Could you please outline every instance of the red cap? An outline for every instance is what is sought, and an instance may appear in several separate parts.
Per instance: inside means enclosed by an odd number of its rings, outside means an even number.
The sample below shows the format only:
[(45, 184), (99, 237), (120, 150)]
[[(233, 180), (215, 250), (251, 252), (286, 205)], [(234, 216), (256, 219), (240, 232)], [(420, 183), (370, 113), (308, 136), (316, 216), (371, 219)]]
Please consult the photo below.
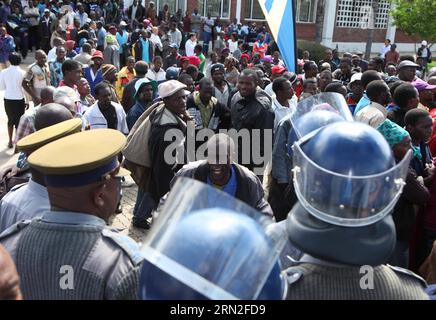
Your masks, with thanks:
[(281, 74), (286, 71), (286, 68), (281, 66), (275, 65), (277, 66), (272, 67), (271, 71), (273, 76), (274, 75)]
[(244, 53), (245, 54), (241, 54), (240, 59), (244, 58), (248, 58), (246, 59), (250, 60), (250, 56), (248, 54)]
[(98, 58), (104, 59), (103, 58), (103, 53), (101, 51), (97, 50), (93, 53), (93, 54), (91, 59)]
[(185, 61), (189, 61), (189, 58), (187, 56), (183, 56), (180, 58), (180, 62), (183, 63)]
[(192, 65), (195, 65), (196, 67), (200, 67), (199, 66), (201, 62), (200, 58), (196, 56), (189, 56), (188, 59), (189, 59), (189, 63)]

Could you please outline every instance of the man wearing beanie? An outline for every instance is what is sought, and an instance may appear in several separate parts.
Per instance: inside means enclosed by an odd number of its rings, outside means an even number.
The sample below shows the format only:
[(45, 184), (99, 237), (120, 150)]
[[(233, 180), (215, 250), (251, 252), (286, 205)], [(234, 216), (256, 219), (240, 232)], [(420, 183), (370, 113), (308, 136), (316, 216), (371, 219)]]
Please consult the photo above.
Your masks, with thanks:
[[(116, 93), (115, 86), (115, 85), (117, 78), (117, 68), (113, 65), (109, 64), (105, 64), (101, 67), (103, 79), (102, 83), (103, 82), (107, 84), (108, 84), (111, 90), (111, 101), (116, 102), (114, 103), (119, 103), (119, 98)], [(96, 95), (95, 91), (94, 93), (94, 97)]]

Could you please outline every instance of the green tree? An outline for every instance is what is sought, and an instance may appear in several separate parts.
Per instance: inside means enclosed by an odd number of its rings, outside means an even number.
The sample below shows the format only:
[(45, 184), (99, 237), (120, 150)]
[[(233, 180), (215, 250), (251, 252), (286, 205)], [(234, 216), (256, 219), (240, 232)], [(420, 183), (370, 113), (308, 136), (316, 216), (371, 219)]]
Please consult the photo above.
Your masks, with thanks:
[(432, 43), (436, 41), (436, 0), (393, 0), (393, 3), (397, 6), (391, 12), (395, 25), (409, 35), (417, 36)]

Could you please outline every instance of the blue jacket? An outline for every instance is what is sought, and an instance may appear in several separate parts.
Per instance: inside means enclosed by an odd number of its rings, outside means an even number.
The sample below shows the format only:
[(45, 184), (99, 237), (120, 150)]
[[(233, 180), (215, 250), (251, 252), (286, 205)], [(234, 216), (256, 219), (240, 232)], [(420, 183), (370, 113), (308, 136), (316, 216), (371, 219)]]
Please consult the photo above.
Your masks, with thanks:
[(96, 85), (103, 81), (103, 78), (101, 69), (98, 70), (96, 76), (94, 80), (92, 80), (91, 71), (91, 67), (88, 67), (84, 69), (84, 73), (85, 77), (88, 81), (90, 86), (91, 92), (91, 93), (94, 97), (94, 89)]
[(129, 131), (131, 130), (135, 123), (142, 114), (146, 111), (147, 107), (145, 107), (140, 103), (137, 100), (136, 102), (132, 108), (128, 111), (126, 120)]
[(15, 45), (13, 37), (9, 35), (7, 35), (3, 38), (0, 38), (0, 63), (5, 63), (7, 60), (8, 62), (9, 54), (15, 50)]

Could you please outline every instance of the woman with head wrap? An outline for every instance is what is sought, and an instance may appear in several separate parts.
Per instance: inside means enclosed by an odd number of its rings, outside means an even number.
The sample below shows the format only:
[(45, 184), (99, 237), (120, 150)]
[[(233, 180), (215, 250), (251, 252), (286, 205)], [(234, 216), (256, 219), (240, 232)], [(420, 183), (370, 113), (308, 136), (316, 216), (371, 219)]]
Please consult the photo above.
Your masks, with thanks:
[(115, 36), (111, 34), (107, 34), (106, 39), (107, 46), (105, 48), (103, 53), (104, 59), (103, 63), (105, 64), (109, 64), (114, 65), (118, 71), (120, 67), (119, 54), (118, 50), (119, 48)]
[[(405, 268), (409, 268), (409, 243), (412, 239), (413, 234), (416, 226), (416, 219), (419, 208), (422, 208), (426, 206), (430, 196), (429, 191), (425, 185), (422, 177), (418, 177), (414, 169), (409, 166), (405, 185), (399, 200), (395, 206), (393, 212), (393, 218), (396, 226), (397, 240), (395, 249), (390, 258), (389, 264)], [(395, 158), (397, 162), (402, 161), (408, 152), (412, 149), (411, 138), (408, 132), (393, 122), (387, 119), (380, 125), (377, 129), (385, 138), (391, 147)]]

